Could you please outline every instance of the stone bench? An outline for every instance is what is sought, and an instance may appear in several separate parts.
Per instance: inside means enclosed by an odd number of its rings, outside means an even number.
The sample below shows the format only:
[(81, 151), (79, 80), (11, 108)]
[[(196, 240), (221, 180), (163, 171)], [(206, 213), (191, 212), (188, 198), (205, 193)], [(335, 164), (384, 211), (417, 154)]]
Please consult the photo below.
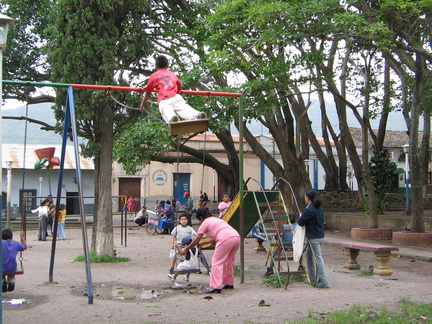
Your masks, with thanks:
[(359, 242), (340, 242), (339, 244), (343, 246), (348, 253), (349, 258), (349, 262), (344, 264), (344, 267), (350, 269), (359, 269), (360, 265), (358, 264), (356, 259), (359, 254), (359, 251), (372, 252), (374, 253), (378, 263), (378, 266), (374, 268), (374, 273), (383, 276), (389, 276), (394, 272), (388, 266), (388, 262), (390, 261), (391, 251), (398, 251), (399, 249), (394, 246), (387, 246), (375, 244)]

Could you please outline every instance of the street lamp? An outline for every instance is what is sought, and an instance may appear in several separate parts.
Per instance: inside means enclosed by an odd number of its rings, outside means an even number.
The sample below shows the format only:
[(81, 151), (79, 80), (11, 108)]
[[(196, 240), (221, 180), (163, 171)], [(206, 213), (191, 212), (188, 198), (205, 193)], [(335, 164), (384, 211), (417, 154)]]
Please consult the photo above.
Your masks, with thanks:
[[(42, 187), (43, 177), (39, 177), (39, 196), (42, 197), (43, 197), (42, 191)], [(41, 199), (42, 201), (42, 198)]]
[[(0, 106), (2, 102), (2, 70), (3, 54), (3, 50), (5, 50), (8, 31), (9, 27), (13, 27), (13, 25), (15, 20), (5, 15), (0, 13)], [(2, 122), (1, 121), (2, 117), (1, 112), (1, 108), (0, 111), (0, 161), (4, 161), (2, 159), (2, 140), (1, 135), (2, 131), (1, 126)], [(0, 179), (1, 177), (1, 173), (2, 171), (0, 169)], [(0, 199), (2, 195), (0, 190)], [(0, 201), (0, 207), (2, 207), (1, 204), (1, 198)], [(1, 230), (1, 226), (0, 224), (0, 228)]]
[(11, 205), (12, 185), (12, 169), (13, 161), (9, 160), (8, 161), (4, 161), (6, 162), (7, 172), (7, 228), (11, 229), (11, 217), (10, 213)]
[(409, 212), (409, 144), (405, 144), (404, 146), (403, 144), (403, 151), (405, 155), (405, 180), (406, 198), (406, 213), (408, 216)]

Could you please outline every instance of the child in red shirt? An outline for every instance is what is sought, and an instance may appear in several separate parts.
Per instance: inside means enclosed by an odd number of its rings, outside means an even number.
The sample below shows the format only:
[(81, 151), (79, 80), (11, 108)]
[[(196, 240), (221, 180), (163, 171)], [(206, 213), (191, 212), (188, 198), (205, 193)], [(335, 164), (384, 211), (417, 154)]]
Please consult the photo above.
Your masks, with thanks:
[(140, 111), (144, 113), (146, 103), (150, 97), (152, 91), (156, 91), (158, 97), (157, 101), (159, 106), (159, 110), (166, 124), (179, 121), (179, 117), (186, 120), (201, 119), (207, 118), (206, 114), (195, 109), (188, 105), (181, 95), (179, 93), (182, 89), (181, 83), (177, 76), (172, 72), (168, 70), (169, 63), (167, 58), (162, 55), (156, 58), (156, 67), (158, 70), (151, 75), (148, 84), (144, 89), (146, 93), (140, 106)]

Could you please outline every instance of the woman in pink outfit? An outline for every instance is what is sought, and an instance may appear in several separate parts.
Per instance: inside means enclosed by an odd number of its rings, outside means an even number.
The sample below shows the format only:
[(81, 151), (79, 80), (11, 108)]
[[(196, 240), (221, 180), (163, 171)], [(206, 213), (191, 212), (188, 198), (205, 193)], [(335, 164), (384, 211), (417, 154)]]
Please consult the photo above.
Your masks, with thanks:
[[(191, 244), (184, 248), (182, 254), (184, 254), (191, 248), (197, 245), (202, 245), (216, 242), (215, 250), (212, 259), (212, 266), (210, 278), (210, 287), (213, 288), (205, 292), (210, 293), (221, 293), (222, 289), (234, 289), (234, 265), (235, 255), (240, 245), (240, 236), (238, 232), (225, 221), (216, 217), (213, 217), (208, 208), (201, 208), (197, 210), (196, 216), (200, 223), (196, 237)], [(209, 239), (199, 242), (205, 233)]]
[(128, 212), (131, 212), (131, 214), (134, 210), (134, 199), (131, 195), (130, 198), (128, 200)]

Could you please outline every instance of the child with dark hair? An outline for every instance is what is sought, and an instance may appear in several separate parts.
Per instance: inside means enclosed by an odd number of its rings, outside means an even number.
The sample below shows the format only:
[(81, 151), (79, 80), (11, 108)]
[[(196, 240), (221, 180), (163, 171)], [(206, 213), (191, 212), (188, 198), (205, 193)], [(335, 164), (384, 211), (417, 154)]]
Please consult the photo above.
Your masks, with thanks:
[(157, 101), (159, 106), (159, 110), (164, 120), (167, 124), (179, 121), (179, 117), (186, 120), (201, 119), (207, 118), (206, 114), (195, 109), (188, 105), (182, 96), (179, 94), (182, 89), (181, 83), (177, 76), (172, 71), (168, 70), (169, 64), (168, 59), (162, 55), (156, 58), (155, 66), (158, 70), (151, 75), (147, 85), (143, 90), (147, 92), (146, 93), (140, 106), (140, 111), (144, 112), (146, 103), (150, 97), (152, 91), (156, 91), (158, 97)]
[(231, 205), (232, 203), (230, 200), (230, 195), (227, 193), (223, 193), (222, 196), (222, 200), (219, 204), (218, 206), (219, 214), (219, 218), (222, 218), (225, 214)]
[[(171, 267), (169, 270), (169, 274), (173, 274), (175, 264), (176, 260), (184, 261), (184, 256), (179, 253), (179, 249), (176, 248), (180, 245), (184, 237), (191, 237), (195, 235), (196, 231), (190, 226), (188, 226), (188, 217), (185, 215), (181, 215), (179, 219), (180, 224), (173, 229), (171, 233), (172, 237), (172, 241), (170, 254), (171, 262)], [(185, 281), (188, 281), (188, 276), (185, 276)]]
[[(305, 202), (307, 206), (305, 210), (300, 215), (298, 222), (298, 226), (306, 226), (305, 235), (310, 240), (310, 245), (306, 252), (307, 271), (312, 284), (319, 288), (329, 288), (330, 286), (325, 267), (325, 264), (322, 255), (321, 248), (324, 238), (324, 211), (322, 205), (321, 199), (315, 190), (308, 190), (305, 195)], [(316, 260), (316, 270), (314, 260)], [(315, 277), (315, 273), (317, 273), (317, 277)]]
[[(184, 256), (184, 261), (180, 262), (177, 267), (177, 271), (181, 271), (194, 270), (199, 268), (199, 260), (198, 258), (199, 254), (199, 250), (196, 248), (192, 248), (187, 251), (185, 251)], [(175, 244), (178, 251), (182, 251), (182, 248), (188, 246), (192, 241), (192, 237), (184, 237), (181, 242), (181, 246)], [(173, 282), (177, 279), (178, 273), (173, 274), (167, 274), (168, 278)], [(189, 277), (190, 273), (186, 273), (184, 280), (189, 282)]]
[(34, 213), (38, 214), (38, 222), (39, 226), (38, 239), (40, 241), (47, 241), (47, 231), (48, 221), (47, 223), (48, 217), (48, 213), (51, 211), (49, 210), (50, 200), (46, 199), (42, 201), (40, 206), (36, 209), (35, 210), (31, 210), (32, 213)]
[(28, 248), (23, 231), (20, 232), (20, 236), (22, 243), (13, 240), (13, 234), (11, 230), (6, 228), (2, 232), (2, 291), (5, 292), (9, 291), (13, 291), (15, 287), (15, 274), (17, 270), (17, 266), (16, 257), (19, 251), (23, 251)]

